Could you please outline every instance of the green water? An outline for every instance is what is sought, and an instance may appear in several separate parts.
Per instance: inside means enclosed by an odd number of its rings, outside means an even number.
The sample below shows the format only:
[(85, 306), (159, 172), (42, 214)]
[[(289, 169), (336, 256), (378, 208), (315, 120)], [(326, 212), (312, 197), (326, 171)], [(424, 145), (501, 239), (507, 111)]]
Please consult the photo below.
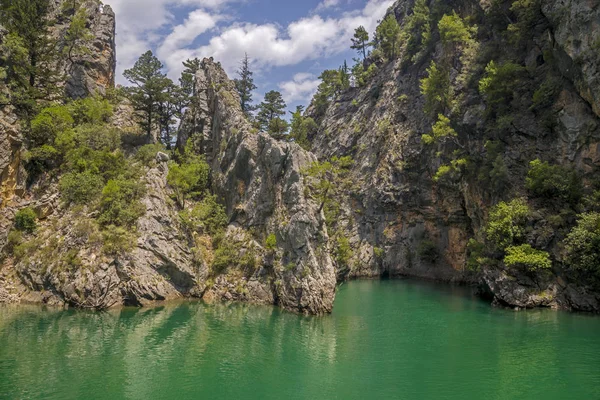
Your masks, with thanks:
[(268, 307), (187, 303), (142, 310), (129, 309), (99, 314), (24, 307), (0, 307), (0, 398), (19, 399), (332, 399), (600, 399), (600, 317), (563, 313), (546, 310), (517, 313), (493, 308), (471, 295), (468, 290), (411, 281), (364, 281), (348, 283), (339, 290), (333, 315), (319, 318), (296, 316)]

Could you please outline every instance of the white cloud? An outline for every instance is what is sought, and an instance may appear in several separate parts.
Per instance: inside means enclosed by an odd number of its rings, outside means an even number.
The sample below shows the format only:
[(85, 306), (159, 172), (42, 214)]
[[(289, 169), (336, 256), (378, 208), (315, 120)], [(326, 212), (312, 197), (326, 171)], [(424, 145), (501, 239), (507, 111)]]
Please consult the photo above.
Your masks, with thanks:
[(324, 0), (316, 7), (315, 11), (321, 11), (326, 9), (331, 8), (338, 6), (341, 2), (341, 0)]
[(311, 99), (315, 93), (320, 82), (313, 74), (307, 73), (297, 73), (291, 81), (282, 82), (278, 85), (281, 91), (284, 99), (288, 104), (296, 102), (305, 102)]
[[(370, 32), (374, 31), (377, 20), (382, 18), (393, 0), (368, 0), (363, 9), (342, 14), (336, 18), (313, 15), (291, 22), (286, 28), (273, 23), (257, 24), (238, 22), (226, 24), (228, 20), (226, 9), (231, 3), (247, 0), (106, 0), (113, 8), (117, 16), (117, 50), (118, 54), (117, 81), (124, 84), (122, 73), (125, 68), (130, 68), (141, 54), (151, 48), (157, 48), (157, 54), (165, 64), (170, 76), (175, 79), (181, 71), (181, 63), (188, 58), (199, 57), (212, 57), (221, 62), (230, 75), (236, 70), (242, 57), (248, 53), (256, 70), (294, 65), (307, 60), (312, 60), (337, 54), (348, 49), (355, 28), (361, 24)], [(183, 23), (175, 26), (172, 10), (177, 7), (193, 8)], [(191, 46), (197, 37), (210, 31), (219, 32), (204, 45), (197, 47)], [(345, 0), (325, 0), (320, 4), (333, 7)]]
[(369, 31), (373, 31), (378, 19), (382, 18), (393, 0), (369, 0), (362, 10), (345, 13), (337, 18), (324, 18), (318, 15), (303, 18), (291, 23), (284, 29), (274, 24), (260, 24), (238, 23), (221, 30), (220, 34), (211, 38), (208, 44), (195, 49), (181, 49), (172, 53), (165, 60), (169, 70), (177, 69), (179, 64), (187, 57), (213, 57), (222, 63), (228, 73), (232, 73), (245, 53), (249, 53), (255, 67), (262, 68), (277, 67), (294, 65), (303, 61), (316, 59), (337, 54), (348, 49), (350, 45), (350, 40), (356, 27), (363, 25)]

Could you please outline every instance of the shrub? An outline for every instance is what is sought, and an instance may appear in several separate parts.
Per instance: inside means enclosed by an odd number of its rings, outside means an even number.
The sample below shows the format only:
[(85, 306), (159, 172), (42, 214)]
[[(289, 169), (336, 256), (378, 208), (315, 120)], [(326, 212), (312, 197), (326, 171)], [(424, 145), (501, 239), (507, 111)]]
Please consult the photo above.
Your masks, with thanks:
[(88, 171), (81, 173), (67, 173), (61, 177), (59, 186), (62, 198), (66, 203), (81, 204), (86, 204), (98, 198), (102, 191), (104, 185), (104, 181), (101, 176), (93, 174)]
[(98, 218), (99, 223), (106, 226), (113, 225), (118, 227), (134, 225), (139, 217), (144, 214), (145, 210), (144, 205), (138, 200), (143, 196), (145, 189), (142, 184), (133, 180), (117, 179), (115, 180), (109, 180), (102, 190), (102, 194), (100, 202), (100, 214)]
[(50, 145), (45, 144), (41, 146), (33, 148), (28, 152), (26, 159), (27, 165), (27, 169), (34, 174), (55, 167), (58, 162), (60, 158), (60, 154), (58, 150), (54, 147)]
[(427, 262), (431, 263), (435, 263), (439, 257), (439, 253), (436, 245), (432, 240), (426, 239), (420, 242), (417, 248), (417, 253), (421, 259)]
[(214, 273), (223, 273), (228, 267), (236, 267), (254, 271), (257, 265), (256, 256), (252, 248), (243, 249), (240, 243), (229, 240), (223, 240), (215, 251), (214, 258), (212, 265), (212, 269)]
[(135, 156), (135, 159), (141, 162), (145, 165), (149, 165), (156, 160), (156, 156), (158, 152), (165, 152), (165, 147), (160, 142), (155, 144), (148, 144), (143, 146), (139, 148)]
[(184, 208), (186, 198), (198, 196), (202, 194), (207, 189), (210, 168), (201, 156), (187, 156), (182, 165), (172, 161), (169, 166), (169, 172), (167, 178), (167, 182), (173, 189), (180, 206)]
[(133, 248), (135, 244), (135, 236), (125, 228), (112, 225), (108, 225), (102, 233), (103, 239), (103, 247), (102, 249), (104, 253), (112, 256), (116, 256), (125, 253)]
[(457, 132), (452, 128), (450, 119), (443, 115), (439, 113), (437, 122), (433, 125), (431, 134), (426, 134), (422, 136), (423, 143), (427, 145), (435, 143), (444, 138), (453, 137), (458, 137)]
[(568, 235), (566, 241), (566, 262), (572, 269), (590, 272), (600, 278), (600, 213), (593, 213), (581, 214), (576, 226)]
[(486, 67), (484, 76), (479, 82), (479, 90), (485, 97), (491, 111), (498, 114), (502, 114), (508, 111), (511, 100), (512, 101), (515, 89), (518, 87), (520, 78), (524, 68), (520, 65), (508, 62), (499, 66), (492, 60)]
[(275, 234), (273, 233), (271, 233), (266, 239), (265, 244), (265, 248), (270, 251), (275, 251), (277, 246), (277, 239)]
[(515, 267), (525, 269), (526, 271), (533, 272), (540, 270), (549, 269), (553, 266), (548, 252), (543, 251), (532, 248), (529, 244), (524, 244), (516, 247), (511, 246), (506, 249), (506, 255), (504, 259), (505, 264), (510, 267)]
[(336, 239), (335, 256), (336, 260), (340, 266), (347, 267), (350, 260), (353, 255), (353, 251), (350, 245), (349, 239), (342, 235), (338, 235)]
[(438, 27), (441, 39), (444, 46), (465, 44), (472, 40), (472, 35), (477, 32), (477, 27), (470, 27), (466, 25), (461, 17), (455, 12), (450, 15), (444, 15), (438, 23)]
[(503, 250), (517, 242), (523, 238), (525, 226), (530, 213), (529, 207), (524, 199), (515, 199), (507, 203), (503, 201), (491, 210), (488, 222), (486, 228), (487, 239), (491, 241), (496, 247)]
[(31, 122), (31, 130), (28, 136), (32, 147), (41, 146), (45, 144), (53, 144), (54, 140), (59, 133), (73, 128), (74, 122), (69, 110), (66, 106), (54, 106), (43, 109)]
[(551, 165), (546, 162), (542, 162), (538, 159), (531, 162), (529, 171), (526, 180), (526, 187), (536, 196), (550, 199), (558, 198), (572, 205), (576, 205), (582, 197), (582, 186), (580, 177), (575, 170), (557, 165)]
[(86, 98), (75, 101), (68, 106), (76, 124), (92, 124), (96, 125), (108, 122), (113, 114), (113, 107), (108, 100), (97, 97), (86, 97)]
[(534, 92), (533, 97), (533, 103), (531, 107), (534, 110), (544, 110), (551, 107), (560, 91), (562, 87), (562, 82), (558, 79), (554, 78), (548, 78), (542, 83), (538, 89)]
[(35, 212), (31, 207), (27, 207), (18, 211), (15, 216), (15, 220), (14, 224), (16, 229), (21, 232), (32, 233), (36, 230), (37, 226), (37, 217)]
[(7, 252), (11, 253), (12, 254), (15, 248), (21, 244), (23, 239), (23, 236), (21, 231), (17, 230), (11, 230), (8, 235), (7, 238), (6, 248)]
[(425, 98), (425, 112), (430, 115), (441, 114), (450, 106), (450, 102), (452, 91), (450, 81), (450, 76), (447, 70), (442, 67), (439, 67), (433, 60), (427, 70), (428, 77), (422, 79), (420, 83), (421, 92)]
[(121, 144), (121, 132), (116, 128), (107, 126), (95, 125), (91, 125), (83, 125), (76, 128), (74, 137), (79, 146), (82, 146), (93, 150), (102, 151), (114, 151), (120, 148)]
[(223, 206), (217, 202), (217, 198), (213, 195), (207, 196), (190, 211), (185, 210), (180, 213), (181, 219), (186, 226), (193, 231), (207, 233), (211, 235), (215, 235), (219, 231), (227, 225), (228, 221), (227, 215)]

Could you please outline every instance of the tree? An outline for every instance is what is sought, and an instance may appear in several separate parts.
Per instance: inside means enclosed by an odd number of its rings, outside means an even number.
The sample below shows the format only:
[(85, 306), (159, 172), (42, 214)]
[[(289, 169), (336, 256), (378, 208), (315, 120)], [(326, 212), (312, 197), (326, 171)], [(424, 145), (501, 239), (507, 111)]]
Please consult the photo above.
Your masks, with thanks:
[(63, 51), (69, 61), (69, 68), (72, 68), (75, 63), (74, 58), (75, 56), (79, 55), (87, 50), (86, 45), (93, 37), (87, 25), (88, 14), (85, 8), (81, 7), (75, 13), (72, 19), (64, 39), (65, 45)]
[(252, 100), (252, 91), (256, 89), (253, 78), (253, 72), (251, 71), (249, 66), (250, 62), (247, 54), (246, 53), (237, 72), (239, 78), (234, 80), (235, 85), (240, 97), (242, 111), (249, 117), (254, 108), (251, 106)]
[(0, 0), (0, 23), (9, 33), (3, 41), (6, 58), (3, 65), (8, 85), (11, 90), (10, 102), (29, 118), (35, 111), (38, 100), (51, 100), (58, 92), (60, 85), (56, 84), (63, 78), (54, 65), (59, 58), (57, 54), (57, 40), (51, 36), (48, 29), (52, 21), (48, 16), (50, 11), (50, 2), (46, 0)]
[(160, 133), (159, 138), (160, 142), (169, 150), (171, 149), (173, 135), (176, 129), (174, 126), (176, 119), (182, 117), (183, 108), (189, 101), (189, 97), (185, 94), (183, 89), (174, 84), (171, 80), (167, 78), (166, 86), (163, 92), (157, 97), (157, 106), (158, 124)]
[(289, 135), (291, 139), (302, 147), (307, 150), (310, 148), (309, 136), (314, 135), (319, 128), (313, 118), (303, 116), (304, 108), (303, 106), (297, 106), (296, 111), (291, 112), (290, 134)]
[(393, 60), (397, 56), (400, 42), (400, 37), (401, 29), (394, 15), (391, 14), (386, 17), (376, 29), (376, 37), (379, 46), (388, 60)]
[(358, 53), (363, 55), (363, 60), (366, 60), (367, 50), (369, 46), (369, 35), (365, 28), (362, 25), (355, 29), (354, 37), (351, 39), (352, 43), (351, 49), (355, 49)]
[(427, 69), (428, 77), (421, 79), (420, 86), (421, 92), (425, 98), (425, 112), (432, 115), (444, 113), (449, 106), (452, 95), (450, 80), (450, 75), (446, 69), (437, 65), (434, 61), (431, 61), (430, 67)]
[(155, 57), (150, 50), (141, 56), (135, 64), (133, 68), (125, 71), (123, 76), (136, 86), (128, 90), (134, 109), (140, 113), (141, 117), (140, 125), (149, 137), (152, 135), (152, 130), (157, 125), (159, 102), (163, 93), (172, 83), (162, 72), (163, 66), (161, 62)]
[(269, 91), (265, 96), (264, 100), (258, 107), (259, 110), (257, 118), (260, 124), (261, 129), (265, 131), (269, 131), (271, 121), (276, 118), (279, 118), (285, 115), (286, 104), (280, 92), (276, 91)]
[(195, 77), (200, 68), (201, 62), (197, 57), (193, 59), (189, 59), (183, 62), (184, 69), (182, 73), (181, 77), (179, 81), (183, 92), (187, 98), (191, 98), (197, 94), (196, 81)]
[(285, 120), (279, 117), (275, 117), (270, 121), (268, 129), (269, 134), (275, 138), (280, 140), (284, 139), (284, 134), (288, 131), (289, 127), (289, 123)]

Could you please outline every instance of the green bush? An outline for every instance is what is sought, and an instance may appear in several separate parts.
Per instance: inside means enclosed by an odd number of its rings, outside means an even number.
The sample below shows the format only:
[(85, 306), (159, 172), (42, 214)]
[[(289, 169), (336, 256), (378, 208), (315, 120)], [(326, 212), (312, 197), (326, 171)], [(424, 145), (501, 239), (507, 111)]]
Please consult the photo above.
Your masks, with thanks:
[(18, 211), (15, 216), (15, 220), (14, 224), (16, 229), (21, 232), (32, 233), (36, 230), (37, 226), (37, 216), (34, 210), (30, 207), (26, 207)]
[(265, 241), (265, 248), (270, 251), (272, 252), (276, 250), (277, 246), (277, 239), (275, 234), (274, 233), (270, 233), (272, 234), (268, 235)]
[(27, 170), (34, 173), (39, 172), (53, 168), (57, 165), (60, 159), (60, 154), (58, 150), (54, 147), (50, 145), (44, 144), (43, 146), (37, 147), (31, 149), (26, 156)]
[(76, 124), (80, 125), (83, 124), (90, 124), (97, 125), (109, 122), (109, 121), (113, 114), (113, 107), (108, 100), (97, 97), (89, 97), (72, 102), (69, 106), (70, 112)]
[(455, 12), (450, 15), (444, 15), (438, 23), (438, 28), (442, 42), (445, 46), (469, 43), (472, 39), (472, 35), (477, 32), (477, 27), (470, 27), (465, 24), (463, 19)]
[(101, 176), (92, 174), (88, 171), (81, 173), (67, 173), (62, 176), (60, 180), (59, 186), (62, 198), (66, 203), (81, 204), (88, 204), (99, 197), (102, 191), (104, 185), (104, 181)]
[(257, 263), (255, 254), (252, 248), (243, 249), (240, 243), (230, 240), (222, 240), (219, 246), (214, 253), (214, 259), (212, 265), (212, 272), (219, 274), (225, 272), (230, 267), (236, 267), (251, 271), (255, 271)]
[(185, 207), (185, 200), (189, 197), (196, 197), (202, 195), (208, 187), (210, 168), (203, 157), (188, 153), (181, 164), (172, 161), (169, 165), (169, 172), (167, 178), (168, 183), (174, 191), (177, 199), (181, 207)]
[(216, 196), (212, 195), (207, 195), (202, 201), (195, 205), (191, 211), (185, 210), (180, 213), (181, 220), (190, 230), (201, 233), (206, 233), (211, 235), (215, 235), (219, 231), (227, 225), (228, 221), (227, 215), (223, 206), (217, 202)]
[(75, 133), (74, 138), (78, 145), (87, 148), (98, 151), (107, 151), (112, 152), (120, 148), (121, 144), (121, 132), (116, 128), (108, 126), (86, 124), (79, 126), (75, 129)]
[(433, 60), (427, 70), (428, 76), (420, 81), (420, 87), (422, 95), (425, 97), (425, 112), (431, 115), (442, 114), (450, 107), (452, 92), (449, 72), (445, 68), (439, 67)]
[(532, 248), (529, 244), (524, 244), (516, 247), (511, 246), (506, 249), (506, 255), (504, 259), (504, 262), (507, 266), (520, 268), (530, 272), (534, 272), (540, 270), (549, 269), (553, 266), (548, 252), (543, 251)]
[(141, 162), (145, 165), (150, 165), (156, 160), (156, 156), (158, 152), (165, 152), (165, 147), (160, 142), (155, 144), (148, 144), (143, 146), (139, 148), (135, 156), (135, 159)]
[(73, 128), (74, 122), (67, 106), (54, 106), (43, 109), (31, 122), (31, 129), (28, 136), (31, 147), (41, 146), (45, 144), (53, 144), (54, 140), (59, 133)]
[(342, 235), (338, 235), (336, 239), (335, 256), (336, 261), (339, 265), (344, 267), (348, 267), (350, 259), (351, 259), (354, 253), (351, 246), (348, 238)]
[(109, 225), (102, 231), (103, 245), (102, 249), (105, 254), (112, 256), (117, 256), (124, 253), (134, 248), (135, 243), (135, 237), (128, 229), (112, 225)]
[(526, 180), (526, 187), (536, 196), (551, 199), (557, 198), (566, 202), (572, 205), (576, 205), (580, 200), (582, 196), (582, 185), (581, 180), (576, 171), (570, 168), (557, 165), (551, 165), (546, 162), (542, 162), (538, 159), (531, 162), (529, 171)]
[(144, 185), (134, 180), (118, 179), (113, 180), (109, 180), (102, 190), (102, 194), (100, 202), (100, 214), (98, 218), (99, 223), (106, 226), (113, 225), (118, 227), (125, 226), (132, 226), (136, 223), (138, 218), (144, 214), (145, 208), (139, 199), (144, 195), (145, 191)]
[(515, 199), (507, 203), (503, 201), (491, 210), (486, 228), (487, 239), (496, 247), (503, 250), (521, 240), (522, 240), (530, 212), (527, 202), (523, 199)]
[(592, 273), (600, 279), (600, 213), (594, 213), (581, 214), (576, 226), (568, 235), (566, 241), (566, 262), (573, 269)]
[(547, 109), (552, 106), (562, 87), (562, 83), (560, 79), (552, 78), (548, 78), (542, 83), (538, 89), (534, 92), (533, 97), (533, 103), (531, 107), (534, 110), (543, 110)]
[(433, 144), (445, 138), (458, 136), (457, 132), (452, 128), (450, 119), (443, 115), (439, 113), (437, 122), (433, 125), (431, 134), (424, 134), (422, 137), (422, 142), (427, 145)]
[(492, 60), (486, 67), (484, 76), (479, 82), (479, 90), (485, 97), (487, 102), (490, 107), (490, 111), (497, 114), (503, 114), (507, 112), (516, 90), (520, 84), (520, 79), (525, 68), (520, 65), (508, 62), (498, 65)]

